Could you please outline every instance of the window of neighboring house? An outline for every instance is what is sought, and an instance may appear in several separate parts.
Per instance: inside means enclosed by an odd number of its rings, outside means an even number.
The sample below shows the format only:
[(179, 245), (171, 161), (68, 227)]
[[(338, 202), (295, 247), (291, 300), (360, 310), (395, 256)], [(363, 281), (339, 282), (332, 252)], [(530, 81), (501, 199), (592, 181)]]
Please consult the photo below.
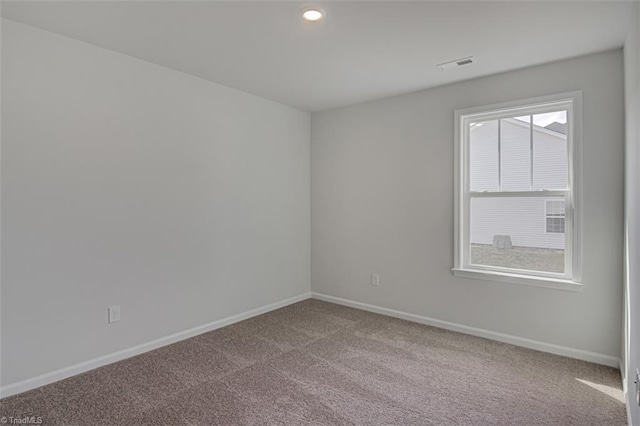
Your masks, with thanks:
[(455, 260), (454, 273), (460, 276), (575, 290), (579, 290), (581, 281), (580, 170), (581, 92), (564, 94), (472, 109), (456, 111), (456, 187)]
[(565, 207), (563, 202), (554, 200), (546, 200), (546, 233), (565, 233)]

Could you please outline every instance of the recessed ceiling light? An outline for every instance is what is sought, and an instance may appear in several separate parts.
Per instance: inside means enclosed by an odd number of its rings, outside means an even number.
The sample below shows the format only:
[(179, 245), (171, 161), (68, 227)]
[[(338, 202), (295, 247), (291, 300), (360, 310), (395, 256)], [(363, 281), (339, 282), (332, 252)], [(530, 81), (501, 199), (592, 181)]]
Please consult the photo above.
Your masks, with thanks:
[(315, 22), (321, 20), (324, 16), (324, 11), (320, 9), (316, 8), (308, 8), (303, 10), (302, 15), (303, 19), (309, 22)]

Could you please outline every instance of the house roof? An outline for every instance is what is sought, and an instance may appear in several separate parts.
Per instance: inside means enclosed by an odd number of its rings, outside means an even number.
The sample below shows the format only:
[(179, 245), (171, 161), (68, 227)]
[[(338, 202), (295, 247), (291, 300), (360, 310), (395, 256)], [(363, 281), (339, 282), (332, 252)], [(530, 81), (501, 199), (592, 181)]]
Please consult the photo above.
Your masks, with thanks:
[(565, 123), (554, 122), (544, 127), (547, 129), (565, 135), (567, 134), (567, 124)]
[[(534, 124), (533, 127), (534, 130), (539, 132), (548, 134), (564, 140), (566, 139), (567, 127), (566, 122), (565, 124), (556, 122), (550, 124), (545, 127)], [(529, 122), (525, 121), (521, 118), (517, 117), (513, 117), (511, 118), (506, 118), (501, 120), (503, 121), (518, 125), (518, 126), (529, 127)]]

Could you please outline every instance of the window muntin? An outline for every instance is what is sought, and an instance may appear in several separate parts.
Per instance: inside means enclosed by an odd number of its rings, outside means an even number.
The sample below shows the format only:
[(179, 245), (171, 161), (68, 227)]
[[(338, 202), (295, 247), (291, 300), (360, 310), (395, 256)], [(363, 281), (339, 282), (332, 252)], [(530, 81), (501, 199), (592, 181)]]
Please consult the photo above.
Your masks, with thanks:
[(454, 270), (462, 270), (467, 277), (469, 271), (488, 272), (509, 275), (579, 282), (578, 219), (576, 205), (576, 180), (572, 175), (576, 169), (574, 140), (576, 123), (576, 110), (580, 110), (578, 91), (564, 97), (556, 96), (498, 106), (457, 112), (458, 140), (457, 186), (456, 259)]

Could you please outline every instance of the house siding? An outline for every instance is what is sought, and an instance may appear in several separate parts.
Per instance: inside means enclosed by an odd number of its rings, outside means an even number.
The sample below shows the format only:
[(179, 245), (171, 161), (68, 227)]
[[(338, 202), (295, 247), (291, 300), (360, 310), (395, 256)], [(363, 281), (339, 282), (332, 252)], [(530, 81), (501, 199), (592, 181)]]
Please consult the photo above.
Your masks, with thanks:
[[(498, 120), (492, 120), (472, 127), (470, 144), (471, 168), (471, 191), (495, 191), (499, 189), (514, 191), (531, 190), (531, 153), (529, 124), (513, 119), (502, 119), (498, 130)], [(494, 235), (509, 235), (514, 246), (564, 249), (565, 233), (546, 233), (546, 200), (563, 199), (556, 197), (522, 198), (473, 198), (471, 205), (470, 240), (472, 244), (492, 244)], [(567, 186), (568, 170), (566, 136), (534, 125), (533, 136), (533, 189), (562, 189)], [(498, 148), (498, 133), (501, 141), (500, 154)]]

